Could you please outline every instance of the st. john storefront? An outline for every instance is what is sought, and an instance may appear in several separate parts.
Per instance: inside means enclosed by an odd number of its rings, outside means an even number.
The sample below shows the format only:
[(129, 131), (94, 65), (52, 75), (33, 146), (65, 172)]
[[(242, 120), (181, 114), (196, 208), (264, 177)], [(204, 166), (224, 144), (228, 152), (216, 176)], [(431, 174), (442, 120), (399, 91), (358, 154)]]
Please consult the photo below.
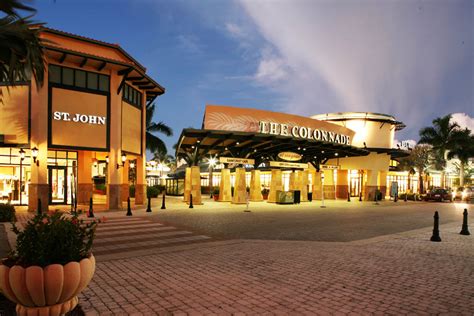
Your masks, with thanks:
[(145, 106), (164, 92), (163, 88), (146, 74), (146, 69), (119, 46), (43, 27), (41, 33), (47, 65), (44, 85), (38, 88), (34, 82), (19, 82), (13, 86), (2, 86), (3, 103), (0, 117), (0, 199), (16, 204), (28, 204), (30, 210), (36, 209), (39, 198), (44, 208), (49, 204), (69, 204), (73, 202), (86, 205), (94, 194), (103, 194), (103, 199), (98, 199), (112, 209), (119, 208), (128, 197), (131, 174), (135, 188), (135, 204), (144, 203), (145, 185)]
[[(176, 156), (185, 160), (189, 166), (186, 170), (184, 188), (184, 200), (188, 202), (192, 194), (194, 203), (201, 203), (201, 192), (216, 192), (218, 196), (217, 200), (238, 203), (245, 203), (247, 198), (252, 201), (262, 201), (268, 192), (268, 202), (278, 202), (279, 195), (292, 191), (299, 191), (301, 201), (324, 199), (345, 199), (352, 196), (357, 196), (364, 200), (373, 200), (378, 191), (381, 196), (387, 195), (387, 177), (392, 159), (406, 155), (406, 152), (392, 148), (396, 129), (399, 130), (405, 126), (388, 115), (373, 113), (340, 113), (326, 114), (312, 118), (255, 109), (208, 105), (205, 112), (202, 129), (184, 129), (179, 140)], [(207, 172), (197, 165), (204, 161), (210, 162)]]

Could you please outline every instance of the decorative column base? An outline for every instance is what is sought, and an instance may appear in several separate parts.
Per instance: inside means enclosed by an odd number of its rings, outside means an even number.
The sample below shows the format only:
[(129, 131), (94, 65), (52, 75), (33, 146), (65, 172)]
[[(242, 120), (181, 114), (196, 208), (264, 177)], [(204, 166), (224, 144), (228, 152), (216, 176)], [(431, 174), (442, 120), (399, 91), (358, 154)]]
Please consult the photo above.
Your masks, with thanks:
[(117, 210), (122, 209), (121, 193), (122, 185), (120, 184), (109, 184), (107, 187), (107, 206), (109, 210)]
[(73, 310), (77, 306), (78, 302), (78, 297), (74, 295), (74, 297), (65, 302), (50, 306), (34, 307), (29, 307), (17, 304), (16, 309), (17, 315), (21, 316), (34, 315), (63, 315)]
[(29, 186), (28, 207), (28, 211), (33, 212), (37, 210), (38, 198), (42, 199), (41, 200), (42, 208), (43, 212), (48, 210), (49, 202), (49, 185), (47, 184), (36, 184), (30, 183)]
[(336, 188), (336, 198), (339, 199), (347, 199), (348, 192), (349, 188), (348, 185), (337, 185)]
[(146, 184), (136, 184), (135, 187), (135, 205), (143, 205), (145, 201)]
[(129, 184), (121, 184), (121, 200), (122, 202), (126, 202), (128, 200), (129, 194)]
[(367, 201), (374, 201), (375, 199), (375, 193), (378, 188), (376, 187), (378, 186), (366, 186), (364, 192), (364, 200)]
[(78, 183), (77, 188), (77, 200), (78, 204), (88, 204), (93, 193), (93, 184), (91, 183)]
[(336, 198), (335, 186), (333, 185), (324, 185), (323, 189), (324, 193), (324, 199), (333, 200), (337, 199)]

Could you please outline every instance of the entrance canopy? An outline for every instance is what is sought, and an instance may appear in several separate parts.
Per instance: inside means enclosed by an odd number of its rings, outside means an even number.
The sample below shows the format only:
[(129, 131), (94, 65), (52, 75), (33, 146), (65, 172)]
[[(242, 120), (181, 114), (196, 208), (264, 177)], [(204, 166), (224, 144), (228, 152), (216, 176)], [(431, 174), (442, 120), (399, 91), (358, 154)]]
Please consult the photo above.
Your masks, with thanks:
[(263, 162), (281, 160), (281, 153), (288, 152), (301, 155), (301, 159), (295, 159), (304, 163), (310, 162), (318, 168), (320, 164), (324, 164), (328, 159), (369, 155), (368, 149), (351, 146), (351, 140), (355, 132), (339, 125), (299, 116), (260, 110), (238, 108), (223, 106), (207, 106), (203, 125), (203, 129), (184, 129), (181, 134), (176, 152), (177, 158), (183, 158), (193, 165), (200, 159), (218, 156), (255, 159), (256, 166)]

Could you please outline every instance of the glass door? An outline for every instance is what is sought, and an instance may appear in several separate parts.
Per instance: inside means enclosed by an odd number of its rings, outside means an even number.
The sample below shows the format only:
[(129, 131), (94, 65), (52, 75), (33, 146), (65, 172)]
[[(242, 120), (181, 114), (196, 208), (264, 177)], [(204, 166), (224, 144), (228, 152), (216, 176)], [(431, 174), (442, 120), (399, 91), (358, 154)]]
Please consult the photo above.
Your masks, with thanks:
[(359, 196), (360, 190), (360, 175), (358, 171), (356, 170), (351, 170), (350, 173), (350, 181), (349, 185), (350, 185), (349, 191), (350, 189), (350, 194), (352, 197), (356, 197)]
[(49, 204), (67, 204), (67, 175), (65, 166), (48, 166), (48, 180), (50, 192), (49, 199)]

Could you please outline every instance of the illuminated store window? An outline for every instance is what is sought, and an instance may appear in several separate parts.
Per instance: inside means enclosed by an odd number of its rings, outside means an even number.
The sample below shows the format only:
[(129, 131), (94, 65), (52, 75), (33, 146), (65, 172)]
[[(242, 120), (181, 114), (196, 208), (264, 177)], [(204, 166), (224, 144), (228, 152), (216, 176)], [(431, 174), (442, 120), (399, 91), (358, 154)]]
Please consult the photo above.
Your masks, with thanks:
[(137, 107), (140, 108), (142, 107), (142, 93), (136, 90), (129, 85), (126, 84), (123, 89), (122, 99), (128, 103)]
[(57, 66), (59, 65), (49, 65), (49, 82), (61, 85), (80, 88), (89, 90), (96, 91), (108, 92), (110, 88), (110, 80), (109, 76), (92, 72), (72, 68)]

